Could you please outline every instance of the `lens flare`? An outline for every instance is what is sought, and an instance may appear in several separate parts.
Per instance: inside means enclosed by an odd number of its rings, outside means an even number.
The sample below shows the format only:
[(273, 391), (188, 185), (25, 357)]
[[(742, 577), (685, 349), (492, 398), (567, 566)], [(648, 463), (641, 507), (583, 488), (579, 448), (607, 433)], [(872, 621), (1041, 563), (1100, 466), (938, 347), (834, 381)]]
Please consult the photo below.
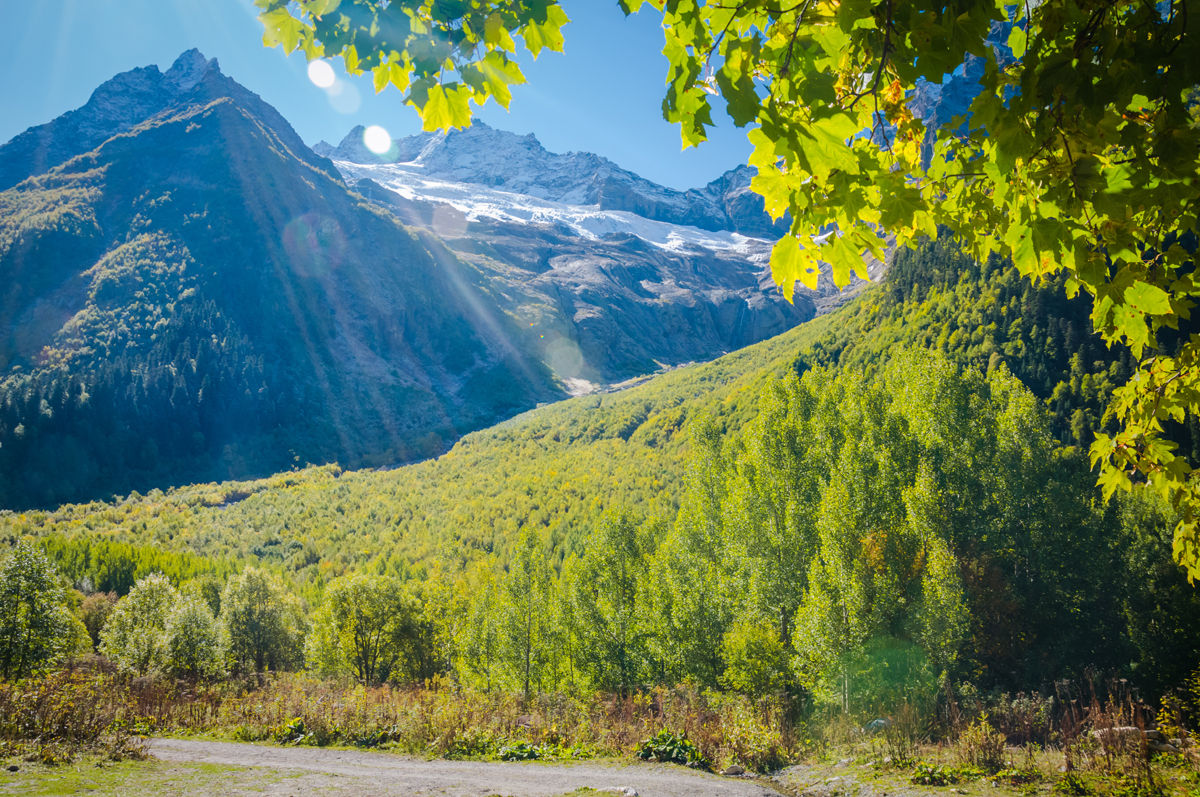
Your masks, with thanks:
[(372, 152), (379, 155), (386, 153), (392, 147), (392, 141), (390, 135), (386, 129), (378, 125), (371, 125), (364, 130), (363, 137), (364, 145)]
[(308, 76), (311, 82), (318, 87), (323, 89), (327, 89), (333, 86), (336, 80), (336, 76), (332, 67), (327, 61), (320, 59), (316, 59), (308, 63), (307, 72)]

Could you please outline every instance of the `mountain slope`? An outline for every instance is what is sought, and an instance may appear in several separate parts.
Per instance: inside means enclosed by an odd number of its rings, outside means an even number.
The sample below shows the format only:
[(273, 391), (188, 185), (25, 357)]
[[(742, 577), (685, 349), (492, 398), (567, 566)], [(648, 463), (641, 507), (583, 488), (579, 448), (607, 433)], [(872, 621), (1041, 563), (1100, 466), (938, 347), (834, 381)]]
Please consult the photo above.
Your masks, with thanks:
[[(10, 507), (43, 504), (147, 485), (270, 472), (298, 462), (339, 460), (364, 465), (409, 460), (438, 452), (459, 435), (558, 394), (544, 367), (520, 353), (521, 330), (481, 299), (478, 281), (460, 262), (349, 192), (328, 162), (314, 155), (271, 108), (246, 90), (232, 91), (212, 61), (201, 72), (142, 109), (152, 115), (88, 152), (0, 194), (0, 275), (10, 287), (0, 305), (0, 474), (0, 502)], [(167, 75), (187, 71), (187, 53)]]
[[(580, 397), (537, 409), (468, 435), (438, 459), (384, 472), (350, 472), (320, 467), (252, 483), (207, 484), (103, 507), (63, 507), (55, 512), (8, 520), (9, 534), (67, 534), (80, 522), (101, 538), (134, 542), (169, 536), (179, 548), (205, 554), (251, 558), (294, 569), (299, 580), (311, 578), (322, 559), (334, 570), (364, 566), (402, 573), (442, 566), (454, 568), (490, 552), (507, 552), (522, 525), (542, 529), (561, 553), (578, 548), (605, 508), (622, 507), (644, 516), (673, 517), (694, 451), (693, 432), (705, 424), (726, 437), (747, 426), (771, 394), (767, 387), (789, 372), (822, 365), (872, 368), (887, 361), (893, 351), (907, 347), (936, 349), (971, 369), (998, 368), (1002, 362), (1040, 394), (1061, 441), (1075, 444), (1076, 411), (1090, 419), (1129, 363), (1122, 354), (1097, 345), (1084, 299), (1067, 300), (1059, 283), (1035, 286), (1001, 263), (978, 266), (941, 240), (900, 256), (888, 277), (839, 309), (771, 339), (710, 362), (681, 368), (620, 391)], [(1069, 340), (1080, 356), (1062, 354)], [(975, 343), (969, 329), (981, 330)]]
[(712, 232), (644, 219), (631, 213), (595, 212), (584, 206), (564, 205), (466, 184), (419, 178), (384, 165), (369, 169), (338, 161), (339, 170), (365, 195), (409, 224), (433, 230), (458, 258), (474, 267), (487, 283), (492, 300), (536, 335), (535, 349), (556, 374), (576, 390), (613, 383), (669, 365), (708, 359), (780, 333), (817, 314), (821, 294), (798, 292), (794, 303), (786, 302), (770, 279), (767, 262), (771, 243), (734, 233)]

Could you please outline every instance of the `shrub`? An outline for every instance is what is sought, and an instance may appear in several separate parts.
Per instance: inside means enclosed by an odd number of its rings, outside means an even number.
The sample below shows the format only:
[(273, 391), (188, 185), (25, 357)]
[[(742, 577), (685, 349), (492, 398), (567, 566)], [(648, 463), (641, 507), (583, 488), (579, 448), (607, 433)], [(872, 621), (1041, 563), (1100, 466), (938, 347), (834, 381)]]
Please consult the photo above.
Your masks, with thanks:
[(915, 766), (911, 782), (918, 785), (943, 786), (956, 784), (961, 781), (961, 775), (955, 770), (938, 765), (932, 765), (919, 761)]
[(710, 765), (697, 746), (685, 736), (662, 728), (656, 735), (642, 741), (635, 752), (636, 757), (643, 760), (682, 764), (693, 768), (709, 769)]
[(542, 754), (539, 748), (527, 742), (518, 742), (513, 744), (507, 745), (501, 748), (497, 756), (500, 760), (507, 761), (521, 761), (536, 760), (541, 758)]
[(139, 580), (125, 597), (117, 602), (102, 630), (100, 650), (122, 668), (143, 674), (164, 668), (168, 656), (163, 633), (168, 616), (179, 595), (167, 577), (160, 573), (153, 573)]
[(82, 620), (90, 638), (93, 650), (99, 647), (101, 632), (117, 601), (117, 595), (112, 592), (96, 592), (85, 597), (81, 605), (81, 612)]
[(57, 581), (56, 571), (41, 550), (23, 541), (17, 545), (0, 567), (0, 679), (20, 678), (43, 670), (77, 649), (79, 639), (87, 634), (79, 620), (65, 608), (63, 591)]
[(779, 729), (761, 720), (748, 701), (739, 701), (727, 709), (721, 723), (720, 731), (723, 738), (718, 758), (739, 764), (754, 772), (769, 772), (781, 768), (786, 762), (782, 737)]
[(965, 765), (976, 767), (990, 773), (1001, 770), (1005, 765), (1005, 736), (992, 727), (986, 718), (980, 718), (971, 724), (961, 735), (958, 741), (958, 756)]
[(223, 630), (217, 622), (207, 604), (202, 598), (192, 595), (184, 595), (179, 597), (166, 619), (163, 635), (166, 671), (175, 676), (190, 678), (214, 677), (223, 673), (228, 644)]
[(744, 620), (738, 622), (724, 635), (721, 645), (722, 657), (728, 665), (721, 677), (722, 684), (756, 698), (782, 689), (786, 684), (788, 672), (787, 649), (774, 624)]
[(47, 763), (62, 763), (70, 760), (73, 752), (80, 749), (100, 750), (115, 760), (144, 757), (144, 749), (140, 741), (129, 732), (130, 722), (134, 712), (128, 694), (117, 681), (106, 675), (64, 671), (12, 684), (0, 684), (0, 738), (17, 746), (33, 745), (34, 756)]

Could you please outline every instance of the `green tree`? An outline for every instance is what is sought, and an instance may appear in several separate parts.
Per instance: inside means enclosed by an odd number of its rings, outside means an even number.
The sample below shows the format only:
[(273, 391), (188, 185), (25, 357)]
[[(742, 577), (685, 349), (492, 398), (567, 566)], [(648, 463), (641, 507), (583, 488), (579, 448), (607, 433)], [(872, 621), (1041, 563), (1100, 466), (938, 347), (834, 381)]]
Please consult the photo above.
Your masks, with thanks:
[[(768, 212), (791, 223), (770, 257), (773, 276), (789, 296), (797, 281), (813, 287), (825, 262), (838, 286), (866, 273), (863, 254), (881, 257), (889, 240), (906, 247), (946, 226), (979, 261), (999, 253), (1031, 277), (1064, 270), (1069, 291), (1085, 290), (1094, 297), (1093, 324), (1109, 342), (1126, 344), (1139, 361), (1136, 373), (1116, 394), (1109, 411), (1119, 425), (1116, 434), (1097, 434), (1090, 450), (1106, 493), (1144, 483), (1180, 510), (1173, 555), (1194, 576), (1200, 575), (1200, 482), (1187, 455), (1164, 437), (1164, 421), (1194, 417), (1200, 407), (1200, 335), (1188, 334), (1174, 351), (1159, 347), (1159, 331), (1177, 327), (1200, 297), (1200, 280), (1194, 279), (1200, 251), (1191, 244), (1200, 204), (1198, 103), (1200, 35), (1188, 21), (1200, 12), (1194, 1), (1056, 0), (1024, 5), (991, 0), (859, 0), (837, 3), (778, 3), (771, 0), (619, 0), (627, 13), (649, 6), (662, 15), (668, 75), (663, 117), (680, 125), (684, 147), (704, 141), (715, 94), (736, 125), (751, 128), (753, 183)], [(516, 34), (531, 53), (560, 48), (565, 15), (554, 0), (488, 0), (479, 4), (369, 0), (258, 0), (267, 44), (303, 50), (309, 58), (341, 56), (349, 72), (372, 71), (378, 91), (391, 84), (420, 112), (427, 130), (469, 125), (472, 101), (509, 103), (509, 86), (525, 79), (509, 57), (517, 52)], [(942, 84), (956, 73), (977, 79), (978, 92), (965, 117), (948, 114), (926, 121), (914, 113), (926, 100), (925, 84)]]
[(65, 655), (75, 652), (80, 622), (64, 606), (65, 597), (54, 568), (41, 550), (30, 543), (21, 541), (15, 546), (0, 566), (0, 679), (20, 678), (51, 666)]
[(125, 597), (118, 601), (108, 618), (101, 633), (100, 651), (123, 668), (142, 674), (166, 668), (168, 653), (163, 634), (168, 617), (178, 598), (178, 593), (167, 577), (160, 573), (153, 573), (138, 580)]
[(217, 677), (224, 672), (228, 645), (225, 631), (217, 621), (207, 603), (197, 595), (186, 592), (179, 595), (167, 615), (163, 630), (164, 670), (174, 676), (192, 679)]
[(93, 649), (97, 649), (100, 643), (100, 634), (117, 601), (116, 593), (109, 592), (95, 592), (85, 597), (81, 605), (81, 617), (92, 643)]
[(649, 643), (668, 680), (677, 682), (686, 679), (715, 688), (726, 665), (720, 647), (712, 642), (723, 637), (738, 608), (734, 595), (740, 592), (727, 550), (724, 506), (727, 502), (728, 463), (722, 452), (722, 435), (710, 420), (697, 421), (692, 431), (694, 445), (684, 495), (672, 528), (658, 546), (649, 564), (649, 578), (654, 587), (649, 596), (652, 621), (656, 633)]
[(556, 620), (553, 602), (553, 574), (541, 541), (535, 533), (527, 529), (521, 533), (505, 572), (500, 578), (497, 610), (500, 639), (500, 657), (513, 682), (521, 688), (527, 702), (534, 692), (544, 688), (560, 643), (556, 636)]
[(772, 620), (784, 645), (790, 644), (792, 633), (791, 624), (806, 588), (806, 577), (817, 546), (816, 515), (826, 471), (820, 450), (810, 445), (814, 438), (811, 418), (816, 409), (816, 396), (793, 375), (767, 387), (760, 400), (759, 415), (739, 437), (742, 447), (729, 478), (725, 523), (729, 546), (726, 554), (737, 566), (751, 602), (746, 608)]
[(221, 596), (221, 622), (228, 635), (231, 659), (238, 670), (244, 672), (262, 672), (266, 670), (288, 670), (303, 664), (303, 642), (307, 624), (298, 599), (285, 589), (278, 577), (252, 565), (229, 579)]
[(496, 685), (500, 667), (499, 660), (500, 636), (495, 608), (499, 590), (494, 561), (483, 560), (473, 564), (458, 580), (458, 592), (463, 598), (457, 602), (462, 612), (458, 644), (454, 665), (460, 676), (489, 689)]
[(388, 578), (363, 574), (354, 574), (335, 579), (326, 589), (323, 602), (314, 619), (314, 629), (308, 641), (307, 659), (318, 671), (328, 674), (350, 673), (363, 684), (376, 685), (395, 679), (412, 678), (419, 670), (419, 663), (423, 657), (419, 648), (428, 641), (423, 638), (418, 607), (402, 585)]
[(568, 613), (573, 642), (575, 666), (595, 688), (626, 692), (651, 672), (648, 644), (650, 633), (646, 619), (648, 583), (647, 575), (650, 544), (648, 536), (627, 514), (609, 512), (588, 541), (585, 555), (571, 563), (564, 578), (568, 587)]

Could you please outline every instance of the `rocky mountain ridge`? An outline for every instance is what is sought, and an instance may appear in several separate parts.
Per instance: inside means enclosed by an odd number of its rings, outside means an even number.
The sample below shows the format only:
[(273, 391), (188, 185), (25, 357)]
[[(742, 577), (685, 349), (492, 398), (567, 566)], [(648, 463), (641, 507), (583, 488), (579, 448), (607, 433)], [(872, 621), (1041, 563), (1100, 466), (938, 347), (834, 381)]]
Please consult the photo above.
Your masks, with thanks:
[(216, 59), (208, 59), (196, 48), (181, 54), (165, 73), (153, 65), (137, 68), (117, 75), (100, 85), (85, 104), (47, 123), (30, 128), (0, 147), (0, 190), (6, 189), (33, 175), (41, 174), (79, 155), (90, 151), (115, 135), (124, 133), (164, 113), (226, 97), (253, 107), (273, 127), (291, 129), (285, 119), (256, 95), (222, 73)]
[(745, 235), (774, 239), (787, 230), (785, 224), (771, 220), (763, 209), (763, 200), (749, 189), (752, 172), (748, 166), (738, 166), (701, 188), (679, 191), (653, 183), (596, 154), (584, 152), (549, 153), (533, 134), (522, 136), (493, 128), (476, 119), (470, 128), (443, 133), (424, 133), (393, 140), (391, 149), (381, 155), (370, 151), (363, 142), (363, 127), (354, 127), (336, 147), (320, 141), (313, 150), (334, 160), (360, 164), (391, 164), (429, 178), (480, 185), (559, 203), (632, 213), (648, 219), (716, 231), (738, 232)]
[(524, 342), (531, 336), (486, 300), (479, 276), (430, 238), (408, 229), (349, 190), (330, 162), (314, 154), (274, 109), (221, 74), (213, 62), (186, 54), (165, 76), (150, 67), (120, 76), (96, 91), (90, 106), (26, 134), (0, 152), (5, 164), (32, 139), (51, 157), (65, 157), (107, 128), (118, 131), (93, 148), (0, 193), (0, 277), (9, 288), (0, 299), (0, 507), (27, 507), (157, 486), (275, 472), (308, 462), (338, 462), (357, 467), (410, 461), (438, 454), (464, 433), (565, 394)]

